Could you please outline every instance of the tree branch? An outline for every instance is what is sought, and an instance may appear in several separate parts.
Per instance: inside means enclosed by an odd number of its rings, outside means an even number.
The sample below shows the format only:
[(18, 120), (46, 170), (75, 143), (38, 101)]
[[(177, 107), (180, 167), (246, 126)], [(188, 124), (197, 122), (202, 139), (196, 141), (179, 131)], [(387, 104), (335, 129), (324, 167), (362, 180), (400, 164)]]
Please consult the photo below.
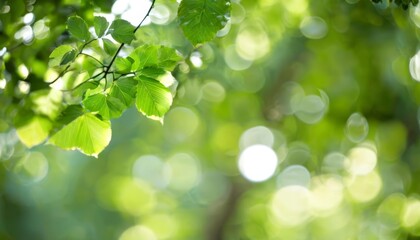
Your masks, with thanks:
[(241, 179), (231, 179), (232, 187), (227, 198), (223, 204), (217, 206), (213, 206), (213, 208), (209, 209), (208, 217), (210, 220), (206, 230), (206, 240), (220, 240), (224, 239), (225, 232), (229, 230), (229, 225), (232, 220), (237, 213), (240, 199), (245, 192), (249, 189), (251, 185)]
[[(115, 60), (119, 53), (125, 45), (126, 44), (122, 43), (121, 44), (117, 50), (108, 66), (106, 67), (105, 76), (109, 73), (110, 73), (110, 70)], [(149, 15), (154, 6), (155, 2), (155, 0), (152, 0), (152, 2), (149, 8), (149, 9), (144, 17), (134, 30), (133, 33), (135, 33), (142, 25), (145, 20)]]
[(99, 63), (101, 67), (105, 67), (105, 65), (103, 63), (93, 56), (85, 53), (80, 53), (80, 55), (83, 55), (89, 57), (94, 60), (98, 63)]
[[(60, 79), (60, 78), (66, 74), (69, 69), (71, 65), (71, 62), (59, 75), (57, 78), (52, 81), (48, 83), (49, 85), (53, 84)], [(91, 40), (83, 44), (79, 51), (72, 62), (76, 61), (75, 60), (79, 55), (84, 54), (83, 51), (86, 46), (96, 40), (98, 39), (91, 39)], [(102, 62), (101, 65), (103, 66)], [(85, 55), (87, 55), (86, 53)]]
[(155, 2), (155, 0), (152, 0), (151, 6), (150, 7), (144, 18), (142, 20), (134, 30), (134, 33), (138, 30), (143, 23), (147, 17), (148, 15), (149, 17), (150, 13), (154, 6)]
[[(106, 66), (105, 66), (98, 60), (92, 56), (83, 53), (84, 48), (89, 44), (98, 39), (91, 39), (91, 40), (83, 44), (76, 56), (75, 59), (80, 55), (86, 55), (91, 57), (96, 60), (96, 61), (101, 63), (101, 66), (105, 68), (104, 75), (105, 79), (110, 72), (111, 74), (111, 68), (120, 52), (125, 45), (126, 44), (122, 43), (121, 44), (113, 56), (110, 63)], [(156, 0), (152, 0), (152, 2), (146, 14), (141, 21), (134, 30), (133, 33), (135, 33), (142, 25), (145, 20), (150, 14), (150, 13), (154, 6)], [(71, 64), (69, 64), (59, 75), (57, 78), (47, 84), (51, 85), (60, 79), (69, 69)]]
[(64, 89), (60, 91), (64, 92), (68, 92), (72, 91), (76, 89), (85, 83), (91, 80), (93, 80), (98, 77), (104, 73), (104, 71), (101, 72), (89, 78), (83, 82), (70, 89)]

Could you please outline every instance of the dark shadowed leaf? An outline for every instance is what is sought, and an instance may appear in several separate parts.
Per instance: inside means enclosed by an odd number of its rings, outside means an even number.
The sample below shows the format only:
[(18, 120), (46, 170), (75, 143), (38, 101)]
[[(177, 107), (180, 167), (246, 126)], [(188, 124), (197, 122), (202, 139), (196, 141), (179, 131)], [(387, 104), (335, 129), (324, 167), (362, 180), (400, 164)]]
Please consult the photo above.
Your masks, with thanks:
[(60, 63), (60, 65), (65, 65), (71, 62), (75, 59), (77, 52), (76, 54), (76, 50), (72, 49), (74, 50), (68, 51), (70, 52), (65, 53)]
[(53, 50), (49, 57), (49, 67), (56, 67), (61, 65), (62, 60), (67, 53), (73, 51), (73, 47), (69, 45), (61, 45)]
[(65, 125), (69, 123), (78, 117), (84, 114), (84, 113), (83, 109), (81, 105), (68, 105), (67, 108), (62, 111), (57, 120), (57, 125), (62, 126), (60, 125)]

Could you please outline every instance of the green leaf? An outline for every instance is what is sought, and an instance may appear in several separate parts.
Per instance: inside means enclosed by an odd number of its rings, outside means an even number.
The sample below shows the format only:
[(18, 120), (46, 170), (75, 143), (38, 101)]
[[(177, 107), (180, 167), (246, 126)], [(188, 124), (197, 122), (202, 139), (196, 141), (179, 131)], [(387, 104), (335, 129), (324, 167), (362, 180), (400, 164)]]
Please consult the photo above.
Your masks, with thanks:
[(88, 81), (81, 84), (72, 91), (73, 94), (77, 96), (83, 96), (84, 93), (89, 89), (94, 89), (98, 87), (99, 83), (99, 81)]
[(118, 46), (110, 40), (108, 39), (102, 39), (103, 41), (104, 49), (107, 54), (112, 56), (113, 55), (115, 54), (118, 48)]
[(106, 105), (106, 97), (105, 95), (101, 93), (97, 93), (97, 94), (92, 95), (83, 100), (83, 103), (84, 107), (92, 112), (97, 112), (106, 119), (109, 119), (109, 110), (107, 106)]
[(136, 106), (139, 111), (143, 114), (149, 118), (156, 120), (163, 121), (163, 117), (169, 109), (172, 103), (172, 96), (170, 90), (157, 80), (143, 76), (139, 76), (138, 81), (136, 101)]
[(112, 96), (107, 96), (101, 93), (97, 93), (99, 94), (92, 95), (86, 98), (83, 102), (85, 108), (93, 112), (98, 112), (103, 118), (104, 119), (116, 118), (121, 116), (122, 112), (126, 109), (126, 107), (119, 99)]
[(56, 121), (58, 125), (66, 125), (68, 124), (80, 116), (84, 114), (82, 106), (78, 105), (68, 105), (59, 116), (57, 120)]
[(59, 115), (62, 109), (63, 93), (60, 91), (52, 89), (45, 89), (41, 90), (35, 91), (29, 94), (29, 99), (31, 103), (31, 109), (36, 113), (42, 115), (48, 116), (52, 120), (56, 119)]
[(137, 71), (147, 67), (161, 68), (168, 71), (172, 71), (182, 58), (176, 51), (175, 49), (163, 46), (151, 45), (144, 45), (137, 48), (129, 55), (134, 61), (132, 66), (132, 70)]
[(46, 140), (52, 127), (52, 122), (48, 118), (40, 116), (32, 116), (32, 117), (25, 115), (20, 117), (28, 117), (29, 120), (25, 120), (25, 121), (20, 123), (16, 123), (17, 130), (17, 134), (22, 143), (28, 147), (31, 147), (39, 144)]
[(130, 72), (132, 65), (134, 61), (131, 57), (124, 58), (120, 57), (117, 57), (115, 61), (115, 65), (116, 69), (119, 73), (125, 73)]
[(86, 23), (81, 17), (77, 16), (73, 16), (68, 19), (67, 24), (68, 29), (71, 35), (83, 41), (88, 41), (90, 38), (90, 31), (89, 33), (88, 27)]
[(97, 157), (100, 152), (108, 145), (111, 139), (111, 126), (110, 121), (103, 121), (99, 119), (91, 113), (85, 113), (74, 120), (60, 130), (56, 133), (49, 139), (48, 143), (52, 144), (67, 150), (74, 150), (76, 149), (87, 155)]
[(110, 27), (108, 31), (115, 40), (121, 43), (123, 43), (130, 44), (133, 39), (135, 38), (134, 33), (135, 27), (128, 22), (128, 21), (121, 19), (117, 19), (115, 20), (114, 20)]
[(100, 11), (106, 13), (110, 13), (112, 9), (113, 4), (111, 4), (115, 1), (111, 0), (93, 0), (93, 6), (98, 7), (99, 7)]
[[(10, 13), (9, 12), (10, 16), (11, 14), (12, 20), (17, 19), (24, 14), (25, 14), (26, 10), (26, 2), (23, 0), (15, 0), (17, 1), (13, 1), (13, 2)], [(4, 2), (3, 0), (2, 2)]]
[(123, 102), (118, 98), (108, 95), (106, 99), (107, 105), (109, 109), (109, 114), (110, 118), (117, 118), (121, 116), (121, 115), (127, 108)]
[(168, 71), (173, 71), (173, 70), (178, 63), (182, 60), (183, 60), (183, 57), (178, 54), (175, 49), (167, 47), (161, 46), (158, 49), (158, 53), (159, 67), (164, 69)]
[(187, 39), (193, 43), (194, 45), (208, 41), (214, 38), (217, 32), (225, 26), (228, 20), (228, 17), (230, 13), (230, 0), (182, 0), (179, 6), (178, 15), (181, 27)]
[[(82, 55), (82, 56), (80, 60), (82, 61), (78, 61), (78, 64), (81, 64), (81, 68), (85, 71), (87, 72), (90, 77), (96, 76), (97, 74), (103, 70), (103, 65), (101, 65), (101, 63), (99, 59), (95, 60), (94, 58), (87, 55)], [(100, 49), (99, 51), (101, 51)]]
[(106, 18), (99, 16), (95, 16), (94, 19), (94, 25), (95, 33), (96, 33), (98, 37), (102, 37), (107, 29), (109, 25), (108, 20), (107, 22)]
[(117, 81), (114, 82), (112, 88), (111, 86), (110, 95), (120, 100), (126, 107), (130, 106), (134, 99), (136, 95), (137, 87), (136, 89), (137, 82), (132, 78), (122, 78)]
[(61, 60), (60, 65), (65, 65), (71, 62), (75, 59), (76, 55), (76, 50), (72, 49), (74, 50), (68, 51), (70, 52), (65, 53)]
[(164, 75), (168, 72), (160, 68), (150, 67), (145, 67), (147, 68), (143, 68), (139, 73), (139, 75), (142, 75), (147, 77), (152, 78), (157, 80), (160, 76)]
[(49, 57), (49, 67), (53, 67), (60, 66), (63, 58), (66, 53), (73, 51), (73, 48), (69, 45), (61, 45), (53, 50)]

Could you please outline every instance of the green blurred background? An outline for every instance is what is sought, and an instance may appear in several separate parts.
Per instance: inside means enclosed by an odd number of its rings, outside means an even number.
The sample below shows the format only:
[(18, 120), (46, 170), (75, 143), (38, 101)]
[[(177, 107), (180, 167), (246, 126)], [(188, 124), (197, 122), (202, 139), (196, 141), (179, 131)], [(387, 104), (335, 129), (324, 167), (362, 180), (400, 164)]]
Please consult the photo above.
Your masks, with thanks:
[[(177, 0), (158, 0), (146, 26), (137, 31), (135, 45), (146, 43), (161, 44), (177, 48), (187, 59), (176, 68), (175, 76), (179, 83), (174, 104), (162, 124), (147, 119), (131, 108), (119, 119), (112, 122), (113, 134), (111, 143), (97, 159), (45, 145), (27, 149), (20, 143), (7, 117), (14, 110), (5, 107), (10, 100), (0, 95), (0, 239), (95, 239), (146, 240), (169, 239), (191, 240), (204, 239), (253, 239), (420, 239), (420, 140), (419, 136), (420, 72), (420, 55), (417, 51), (420, 34), (420, 6), (405, 11), (385, 3), (375, 5), (366, 0), (293, 0), (232, 0), (231, 19), (215, 40), (195, 48), (183, 37), (176, 20)], [(110, 12), (132, 21), (139, 21), (151, 3), (144, 1), (30, 0), (0, 0), (0, 56), (8, 54), (8, 62), (16, 72), (0, 73), (0, 94), (4, 90), (7, 77), (22, 77), (28, 70), (32, 78), (42, 78), (46, 71), (49, 53), (62, 41), (66, 18), (76, 13), (89, 20), (95, 14)], [(24, 94), (25, 86), (17, 86)]]

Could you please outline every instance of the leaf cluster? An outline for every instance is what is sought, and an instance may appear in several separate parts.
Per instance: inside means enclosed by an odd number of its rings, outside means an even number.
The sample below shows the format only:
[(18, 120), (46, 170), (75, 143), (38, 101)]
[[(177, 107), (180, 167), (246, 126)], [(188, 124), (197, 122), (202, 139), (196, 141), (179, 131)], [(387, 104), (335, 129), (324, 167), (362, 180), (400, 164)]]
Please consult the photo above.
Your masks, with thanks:
[[(153, 7), (153, 0), (150, 9), (139, 25), (135, 26), (123, 19), (116, 19), (110, 22), (104, 16), (96, 16), (88, 20), (76, 14), (68, 18), (66, 26), (72, 42), (61, 45), (54, 49), (49, 56), (49, 75), (48, 88), (36, 91), (30, 91), (25, 105), (16, 116), (15, 124), (19, 138), (26, 146), (31, 147), (48, 140), (48, 143), (67, 149), (76, 149), (88, 155), (96, 156), (107, 146), (111, 139), (111, 119), (120, 117), (124, 111), (134, 105), (140, 113), (151, 119), (162, 123), (165, 115), (171, 107), (176, 92), (174, 88), (177, 84), (172, 72), (183, 58), (176, 49), (166, 46), (146, 43), (138, 47), (125, 48), (126, 45), (131, 45), (136, 38), (135, 34)], [(184, 0), (180, 3), (178, 14), (179, 21), (186, 38), (195, 45), (211, 40), (226, 23), (229, 17), (230, 0), (209, 1), (205, 0)], [(124, 50), (125, 55), (120, 54)]]

